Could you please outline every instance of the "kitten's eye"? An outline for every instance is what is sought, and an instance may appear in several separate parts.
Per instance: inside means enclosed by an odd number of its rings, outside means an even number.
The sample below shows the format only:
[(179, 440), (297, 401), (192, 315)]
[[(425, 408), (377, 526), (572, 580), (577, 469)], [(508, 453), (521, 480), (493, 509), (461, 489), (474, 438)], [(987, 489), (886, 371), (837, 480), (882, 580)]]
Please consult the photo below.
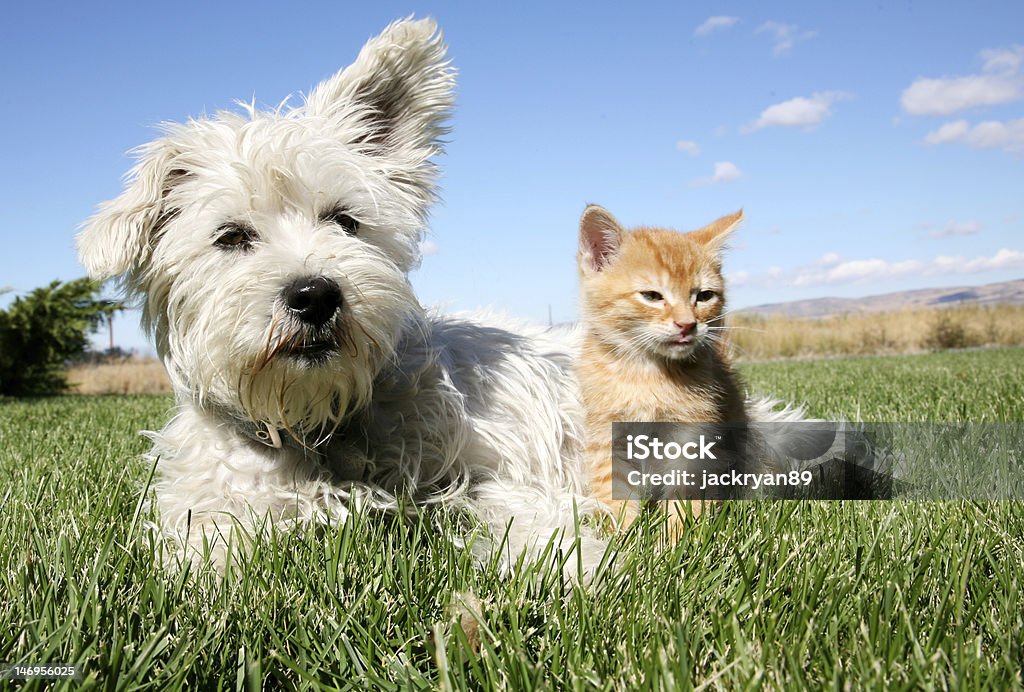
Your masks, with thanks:
[(332, 223), (337, 225), (350, 235), (356, 235), (360, 226), (359, 222), (352, 217), (344, 207), (337, 207), (321, 215), (321, 222)]
[(247, 251), (251, 250), (253, 243), (259, 238), (255, 231), (250, 227), (243, 224), (231, 222), (223, 225), (218, 229), (219, 235), (214, 244), (218, 247), (229, 250), (236, 250)]
[(663, 300), (663, 295), (656, 291), (640, 291), (640, 295), (646, 300), (654, 302)]
[(711, 290), (701, 290), (696, 294), (695, 298), (696, 302), (706, 302), (712, 299), (717, 295), (715, 291)]

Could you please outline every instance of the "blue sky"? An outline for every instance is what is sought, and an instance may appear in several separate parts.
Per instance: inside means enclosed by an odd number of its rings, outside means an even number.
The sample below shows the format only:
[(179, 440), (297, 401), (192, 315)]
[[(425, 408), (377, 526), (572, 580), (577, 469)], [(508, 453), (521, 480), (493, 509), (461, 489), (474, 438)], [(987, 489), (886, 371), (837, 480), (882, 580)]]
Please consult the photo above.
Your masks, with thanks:
[[(650, 224), (689, 230), (743, 206), (747, 218), (726, 261), (733, 307), (829, 295), (854, 296), (921, 287), (982, 283), (1024, 277), (1024, 4), (1018, 2), (942, 3), (576, 3), (185, 3), (20, 4), (7, 8), (0, 34), (0, 148), (5, 166), (0, 167), (0, 284), (21, 293), (53, 280), (82, 276), (73, 248), (74, 233), (99, 202), (117, 195), (131, 161), (126, 151), (156, 136), (155, 124), (233, 107), (236, 98), (273, 106), (349, 64), (365, 40), (402, 15), (434, 16), (443, 27), (459, 77), (457, 109), (443, 171), (443, 200), (431, 217), (430, 253), (412, 277), (423, 302), (461, 311), (492, 306), (520, 319), (565, 321), (577, 317), (575, 257), (577, 218), (587, 202), (603, 204), (627, 225)], [(146, 348), (130, 314), (118, 320), (117, 338), (124, 347)]]

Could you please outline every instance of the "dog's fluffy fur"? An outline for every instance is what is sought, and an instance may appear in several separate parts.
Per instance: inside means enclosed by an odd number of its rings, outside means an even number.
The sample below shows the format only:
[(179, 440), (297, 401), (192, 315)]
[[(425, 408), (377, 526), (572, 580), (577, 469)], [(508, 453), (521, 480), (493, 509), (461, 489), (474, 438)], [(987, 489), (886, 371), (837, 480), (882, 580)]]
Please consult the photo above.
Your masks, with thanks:
[[(579, 466), (580, 410), (571, 376), (569, 348), (554, 335), (428, 315), (414, 297), (406, 274), (416, 265), (424, 221), (435, 192), (434, 164), (453, 99), (453, 73), (432, 20), (395, 22), (363, 48), (354, 64), (316, 87), (299, 108), (270, 112), (227, 113), (164, 127), (166, 135), (145, 146), (121, 196), (102, 206), (78, 238), (81, 259), (94, 278), (118, 277), (142, 305), (144, 323), (153, 335), (177, 396), (179, 413), (154, 439), (150, 459), (159, 460), (154, 488), (163, 530), (185, 556), (194, 558), (205, 544), (221, 562), (234, 529), (250, 533), (266, 519), (282, 524), (342, 517), (355, 506), (396, 509), (408, 498), (420, 504), (444, 501), (470, 511), (500, 540), (509, 526), (507, 556), (542, 547), (557, 533), (571, 548), (576, 514), (590, 511)], [(299, 321), (281, 297), (290, 283), (301, 277), (325, 277), (340, 286), (343, 304), (327, 325), (314, 328)], [(604, 550), (597, 538), (583, 536), (584, 569), (591, 569)], [(359, 225), (354, 235), (330, 219), (339, 210)], [(217, 239), (231, 231), (245, 234), (242, 243), (223, 243)], [(328, 351), (311, 358), (302, 351), (311, 342)]]
[[(581, 458), (581, 410), (572, 373), (572, 336), (430, 315), (417, 303), (406, 274), (416, 265), (427, 210), (435, 195), (435, 157), (453, 99), (453, 73), (432, 20), (395, 22), (363, 48), (354, 64), (321, 84), (297, 108), (233, 113), (166, 126), (164, 136), (143, 147), (122, 195), (101, 207), (78, 238), (81, 260), (95, 279), (120, 278), (128, 294), (142, 303), (144, 323), (153, 336), (176, 392), (179, 412), (163, 430), (152, 435), (157, 472), (154, 488), (162, 532), (184, 558), (192, 561), (208, 548), (222, 565), (232, 540), (253, 534), (268, 521), (281, 525), (343, 518), (353, 508), (397, 509), (407, 504), (450, 503), (480, 521), (510, 566), (524, 550), (536, 557), (554, 537), (568, 574), (591, 574), (602, 558), (605, 544), (585, 528), (577, 534), (577, 518), (601, 509), (587, 497)], [(340, 287), (341, 306), (325, 324), (311, 325), (299, 318), (285, 295), (294, 281), (320, 277)], [(756, 418), (772, 415), (762, 401)]]

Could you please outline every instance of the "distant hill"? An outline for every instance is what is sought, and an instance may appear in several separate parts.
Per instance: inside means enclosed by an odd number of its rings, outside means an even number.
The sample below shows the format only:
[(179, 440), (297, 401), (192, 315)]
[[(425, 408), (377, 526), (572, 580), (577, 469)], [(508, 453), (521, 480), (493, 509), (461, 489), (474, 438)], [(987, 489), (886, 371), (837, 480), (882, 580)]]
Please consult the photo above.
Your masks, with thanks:
[(964, 305), (1024, 304), (1024, 278), (1012, 281), (969, 287), (938, 288), (896, 292), (859, 298), (839, 298), (831, 297), (761, 305), (738, 310), (736, 314), (758, 315), (762, 316), (779, 315), (792, 317), (815, 318), (841, 314), (890, 311), (912, 308), (928, 308)]

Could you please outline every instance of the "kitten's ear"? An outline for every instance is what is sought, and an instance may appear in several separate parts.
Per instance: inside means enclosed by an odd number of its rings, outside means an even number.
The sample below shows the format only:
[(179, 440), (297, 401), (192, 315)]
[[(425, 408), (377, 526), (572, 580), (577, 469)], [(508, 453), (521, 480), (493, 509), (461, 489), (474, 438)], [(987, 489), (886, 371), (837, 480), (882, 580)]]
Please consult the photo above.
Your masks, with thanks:
[(587, 272), (597, 272), (605, 268), (618, 251), (626, 232), (612, 214), (599, 205), (588, 205), (581, 218), (579, 229), (579, 245), (578, 262), (581, 270)]
[(724, 216), (704, 227), (691, 233), (691, 238), (711, 252), (717, 254), (721, 252), (729, 235), (737, 228), (745, 216), (742, 209), (732, 214)]

